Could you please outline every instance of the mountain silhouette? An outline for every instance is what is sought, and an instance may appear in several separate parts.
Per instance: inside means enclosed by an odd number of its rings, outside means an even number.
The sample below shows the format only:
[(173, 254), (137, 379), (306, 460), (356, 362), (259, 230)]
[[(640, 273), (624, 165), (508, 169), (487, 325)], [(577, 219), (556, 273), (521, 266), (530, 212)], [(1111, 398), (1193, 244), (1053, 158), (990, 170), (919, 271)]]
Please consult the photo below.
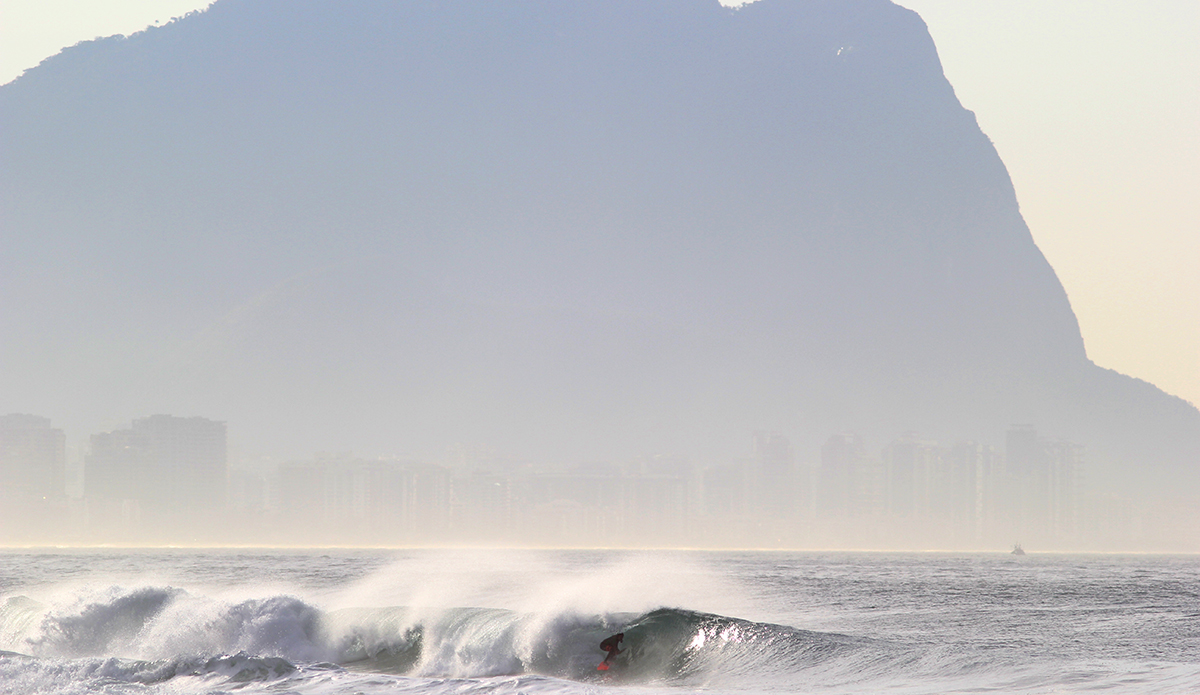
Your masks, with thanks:
[(224, 419), (247, 449), (297, 454), (337, 447), (434, 455), (454, 442), (486, 442), (519, 457), (569, 461), (677, 451), (704, 462), (740, 454), (754, 429), (781, 431), (807, 452), (833, 432), (855, 429), (881, 442), (903, 430), (998, 444), (1012, 422), (1085, 444), (1096, 482), (1195, 489), (1200, 451), (1200, 413), (1186, 402), (1089, 362), (1067, 295), (1023, 222), (1010, 179), (995, 149), (944, 77), (932, 40), (918, 15), (884, 0), (762, 0), (735, 10), (702, 0), (490, 1), (480, 0), (219, 0), (207, 10), (134, 35), (81, 42), (0, 88), (0, 359), (4, 408), (46, 414), (80, 434), (157, 411)]

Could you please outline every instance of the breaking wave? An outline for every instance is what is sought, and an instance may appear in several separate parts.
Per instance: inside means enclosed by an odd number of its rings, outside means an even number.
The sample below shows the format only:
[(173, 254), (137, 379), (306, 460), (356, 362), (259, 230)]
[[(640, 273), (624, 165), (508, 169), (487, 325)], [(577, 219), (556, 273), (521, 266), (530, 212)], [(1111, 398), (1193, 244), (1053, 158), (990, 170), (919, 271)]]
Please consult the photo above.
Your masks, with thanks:
[[(113, 588), (94, 596), (77, 597), (60, 605), (45, 605), (24, 597), (7, 598), (0, 608), (0, 678), (51, 670), (71, 679), (147, 684), (191, 676), (233, 683), (287, 678), (301, 667), (428, 678), (474, 678), (533, 675), (578, 681), (617, 679), (621, 681), (695, 684), (721, 677), (792, 673), (834, 660), (866, 646), (872, 641), (673, 608), (662, 608), (641, 614), (623, 613), (586, 615), (570, 612), (535, 614), (490, 608), (356, 608), (326, 612), (295, 597), (282, 595), (228, 603), (167, 587)], [(625, 632), (625, 651), (606, 674), (595, 670), (603, 655), (597, 643), (617, 630)]]

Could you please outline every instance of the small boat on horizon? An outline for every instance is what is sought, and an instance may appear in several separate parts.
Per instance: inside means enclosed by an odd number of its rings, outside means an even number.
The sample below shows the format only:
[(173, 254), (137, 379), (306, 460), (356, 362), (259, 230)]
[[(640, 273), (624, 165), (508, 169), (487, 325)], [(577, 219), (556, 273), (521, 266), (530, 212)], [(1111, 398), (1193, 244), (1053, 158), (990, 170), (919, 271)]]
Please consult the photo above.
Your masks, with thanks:
[(1026, 554), (1019, 542), (1014, 545), (1013, 551), (1012, 549), (1011, 554), (1016, 555), (1022, 556)]

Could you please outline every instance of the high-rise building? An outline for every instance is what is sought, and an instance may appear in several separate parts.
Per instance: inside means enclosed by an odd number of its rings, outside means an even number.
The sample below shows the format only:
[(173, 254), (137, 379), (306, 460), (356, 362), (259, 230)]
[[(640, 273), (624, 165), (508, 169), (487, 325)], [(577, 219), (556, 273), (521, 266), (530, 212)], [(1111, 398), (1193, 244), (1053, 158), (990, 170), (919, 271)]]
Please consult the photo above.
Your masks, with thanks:
[(864, 502), (858, 494), (862, 487), (860, 480), (869, 467), (862, 437), (856, 434), (838, 434), (830, 437), (822, 447), (818, 508), (824, 516), (842, 516), (857, 515), (864, 511)]
[(969, 441), (956, 443), (949, 451), (947, 487), (949, 491), (948, 504), (948, 519), (955, 527), (958, 539), (975, 543), (982, 542), (990, 525), (994, 523), (997, 481), (996, 476), (997, 457), (993, 447)]
[(1038, 436), (1036, 429), (1030, 425), (1013, 425), (1007, 433), (1005, 459), (1005, 491), (1006, 503), (1013, 527), (1026, 537), (1035, 538), (1048, 542), (1068, 540), (1074, 537), (1078, 529), (1077, 516), (1080, 478), (1083, 461), (1083, 446), (1065, 441), (1049, 441)]
[(1006, 471), (1010, 477), (1021, 479), (1040, 477), (1044, 475), (1044, 462), (1041, 456), (1041, 446), (1037, 431), (1033, 425), (1020, 424), (1011, 426), (1006, 435), (1005, 447)]
[(441, 466), (394, 460), (364, 460), (351, 457), (322, 455), (313, 460), (289, 462), (279, 466), (275, 486), (278, 491), (278, 505), (271, 515), (278, 525), (275, 540), (289, 544), (322, 543), (424, 543), (444, 540), (448, 529), (451, 495), (449, 471)]
[(1049, 470), (1048, 511), (1049, 521), (1052, 532), (1057, 539), (1075, 539), (1079, 531), (1078, 513), (1081, 481), (1084, 463), (1084, 446), (1062, 440), (1045, 443), (1044, 448)]
[(12, 414), (0, 417), (0, 542), (42, 542), (60, 538), (59, 532), (67, 530), (71, 523), (65, 513), (68, 507), (65, 492), (65, 438), (62, 430), (51, 427), (50, 419), (31, 415)]
[(787, 438), (775, 432), (756, 431), (753, 436), (755, 468), (753, 478), (756, 482), (756, 501), (759, 515), (768, 518), (793, 518), (799, 515), (804, 505), (804, 497), (799, 489), (791, 444)]
[(227, 468), (226, 427), (224, 423), (197, 417), (184, 418), (167, 415), (155, 415), (133, 421), (132, 428), (94, 435), (85, 462), (85, 496), (100, 510), (118, 503), (126, 520), (145, 524), (147, 531), (176, 531), (178, 525), (193, 526), (207, 515), (223, 510), (225, 503)]
[(508, 539), (512, 532), (513, 522), (513, 494), (511, 480), (505, 475), (483, 470), (474, 470), (451, 478), (451, 494), (450, 507), (452, 531), (456, 540), (477, 541), (495, 541)]
[(49, 419), (33, 415), (11, 414), (0, 417), (0, 498), (6, 506), (22, 506), (39, 501), (63, 497), (65, 493), (65, 437), (63, 431), (52, 427)]
[(720, 524), (739, 523), (745, 520), (750, 512), (749, 496), (747, 488), (747, 466), (737, 463), (705, 468), (700, 479), (703, 516), (707, 519), (714, 520)]
[(883, 457), (887, 472), (888, 486), (888, 506), (891, 515), (898, 518), (929, 519), (934, 511), (935, 502), (942, 499), (936, 484), (944, 482), (942, 452), (936, 444), (919, 440), (915, 433), (910, 432), (889, 444), (884, 450)]

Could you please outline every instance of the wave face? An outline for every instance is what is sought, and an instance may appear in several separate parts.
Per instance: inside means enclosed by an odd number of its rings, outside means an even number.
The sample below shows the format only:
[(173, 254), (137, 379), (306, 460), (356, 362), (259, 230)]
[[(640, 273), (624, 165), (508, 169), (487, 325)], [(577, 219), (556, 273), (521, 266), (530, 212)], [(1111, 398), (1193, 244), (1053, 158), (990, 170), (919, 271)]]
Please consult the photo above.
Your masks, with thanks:
[(626, 631), (631, 651), (630, 670), (639, 676), (683, 680), (710, 680), (719, 674), (724, 678), (740, 678), (766, 674), (796, 673), (835, 660), (876, 644), (869, 640), (830, 633), (813, 632), (769, 623), (760, 623), (717, 615), (673, 609), (659, 609), (640, 617)]
[[(404, 607), (342, 609), (326, 612), (297, 598), (282, 595), (227, 603), (166, 586), (112, 589), (51, 607), (24, 597), (8, 598), (0, 608), (0, 636), (6, 651), (0, 658), (8, 672), (19, 666), (30, 672), (53, 666), (74, 678), (102, 678), (132, 684), (159, 683), (184, 676), (243, 682), (291, 677), (301, 668), (328, 665), (351, 671), (433, 678), (477, 678), (535, 675), (578, 681), (701, 683), (722, 677), (793, 673), (863, 647), (871, 641), (673, 608), (662, 608), (642, 614), (579, 615), (575, 613), (531, 614), (502, 609), (468, 607), (431, 609)], [(625, 632), (624, 651), (606, 674), (595, 669), (604, 656), (597, 644), (617, 631)]]
[(604, 655), (597, 647), (602, 639), (618, 631), (625, 632), (624, 651), (606, 677), (635, 682), (709, 680), (716, 674), (729, 676), (798, 671), (865, 646), (872, 641), (673, 608), (662, 608), (643, 614), (612, 614), (601, 616), (584, 616), (567, 613), (546, 617), (493, 609), (461, 608), (445, 610), (430, 618), (417, 618), (407, 609), (389, 609), (368, 615), (361, 611), (334, 613), (328, 622), (340, 636), (339, 659), (360, 668), (427, 676), (445, 675), (471, 677), (532, 673), (576, 680), (590, 680), (600, 677), (595, 667)]
[[(1200, 692), (1200, 625), (1195, 606), (1200, 571), (1195, 557), (969, 556), (780, 553), (624, 554), (596, 551), (349, 552), (77, 552), (0, 554), (0, 695), (35, 693), (133, 695), (237, 693), (318, 695), (575, 694), (621, 691), (649, 695), (703, 691), (733, 693), (1007, 693), (1115, 691), (1125, 693)], [(602, 638), (624, 631), (625, 649), (608, 672), (597, 671)]]
[(24, 597), (9, 598), (0, 609), (0, 633), (9, 649), (34, 656), (69, 658), (123, 655), (151, 659), (180, 654), (255, 654), (307, 660), (321, 659), (326, 654), (318, 640), (321, 612), (297, 598), (282, 596), (227, 603), (193, 595), (180, 589), (155, 587), (124, 589), (115, 587), (95, 595), (83, 596), (59, 606), (45, 606)]

